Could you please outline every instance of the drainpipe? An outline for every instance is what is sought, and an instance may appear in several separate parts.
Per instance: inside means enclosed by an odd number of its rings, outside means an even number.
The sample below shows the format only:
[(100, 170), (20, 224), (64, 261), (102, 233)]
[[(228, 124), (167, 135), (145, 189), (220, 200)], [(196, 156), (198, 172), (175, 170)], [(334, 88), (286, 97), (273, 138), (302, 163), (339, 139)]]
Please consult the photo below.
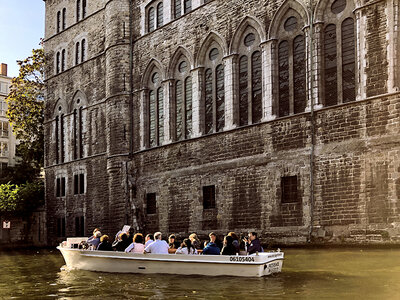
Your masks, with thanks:
[(310, 226), (308, 236), (308, 243), (312, 242), (311, 241), (312, 233), (313, 229), (314, 213), (314, 172), (315, 150), (315, 131), (314, 108), (314, 100), (313, 89), (314, 85), (313, 70), (314, 57), (313, 56), (313, 24), (314, 20), (313, 15), (313, 5), (311, 0), (310, 2), (310, 35), (309, 39), (310, 43), (310, 66), (311, 66), (310, 70), (311, 74), (310, 95), (311, 108), (310, 112), (311, 130), (311, 138), (310, 161)]

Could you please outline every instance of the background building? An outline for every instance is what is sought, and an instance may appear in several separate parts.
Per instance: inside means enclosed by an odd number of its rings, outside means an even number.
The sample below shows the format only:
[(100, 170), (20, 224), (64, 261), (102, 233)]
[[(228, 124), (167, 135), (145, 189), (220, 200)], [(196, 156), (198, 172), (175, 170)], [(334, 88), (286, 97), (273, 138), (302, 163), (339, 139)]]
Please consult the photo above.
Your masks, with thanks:
[(68, 236), (88, 235), (95, 226), (112, 235), (124, 224), (132, 224), (145, 232), (160, 230), (164, 232), (205, 234), (212, 230), (222, 234), (232, 230), (242, 233), (250, 229), (262, 233), (264, 240), (279, 243), (332, 242), (380, 242), (395, 243), (399, 241), (400, 227), (399, 58), (398, 3), (386, 0), (374, 2), (345, 0), (298, 1), (230, 0), (113, 0), (80, 0), (74, 1), (46, 0), (45, 52), (48, 57), (46, 115), (46, 193), (49, 236), (51, 243)]
[(6, 99), (8, 95), (9, 91), (9, 87), (11, 83), (12, 78), (7, 76), (7, 64), (1, 63), (0, 66), (0, 172), (8, 166), (14, 166), (16, 162), (15, 154), (17, 141), (14, 135), (13, 135), (11, 127), (6, 116), (7, 106)]

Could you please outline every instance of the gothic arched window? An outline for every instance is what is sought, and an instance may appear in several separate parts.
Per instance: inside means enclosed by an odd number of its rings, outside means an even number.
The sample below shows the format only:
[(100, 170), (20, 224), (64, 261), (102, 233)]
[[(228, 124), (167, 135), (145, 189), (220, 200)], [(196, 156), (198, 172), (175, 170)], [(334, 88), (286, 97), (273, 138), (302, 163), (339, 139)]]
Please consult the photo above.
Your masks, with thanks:
[(161, 27), (162, 25), (163, 27), (163, 4), (161, 1), (157, 6), (157, 28)]
[(205, 92), (205, 110), (204, 121), (205, 127), (204, 133), (207, 134), (222, 131), (225, 125), (225, 103), (224, 66), (222, 62), (222, 52), (218, 46), (214, 44), (207, 53), (206, 57), (204, 78)]
[(322, 39), (323, 37), (323, 91), (324, 105), (329, 106), (354, 101), (356, 96), (355, 71), (355, 30), (353, 16), (354, 3), (344, 0), (330, 0), (324, 12), (325, 24)]
[(190, 138), (192, 134), (192, 78), (190, 75), (190, 66), (186, 57), (182, 56), (179, 60), (175, 72), (175, 101), (174, 105), (175, 109), (174, 111), (175, 121), (175, 140), (179, 141), (185, 139)]
[(58, 11), (57, 14), (57, 21), (56, 28), (56, 32), (59, 33), (61, 29), (61, 11)]
[(290, 10), (286, 15), (283, 24), (282, 29), (279, 34), (278, 49), (278, 114), (280, 117), (304, 112), (307, 104), (306, 83), (306, 63), (305, 42), (304, 35), (302, 31), (303, 24), (300, 15), (293, 10)]
[(261, 121), (262, 115), (262, 72), (261, 53), (259, 48), (260, 40), (255, 30), (250, 28), (244, 33), (240, 42), (239, 51), (239, 66), (238, 70), (239, 74), (239, 126), (257, 123)]
[(154, 29), (155, 21), (155, 10), (152, 6), (150, 9), (149, 7), (148, 14), (148, 32), (150, 32), (154, 30), (155, 28)]
[(148, 95), (148, 130), (149, 146), (154, 147), (163, 144), (164, 138), (164, 102), (163, 89), (160, 75), (159, 71), (155, 69), (151, 74), (150, 81), (148, 85), (149, 90)]
[(63, 8), (62, 13), (62, 30), (65, 30), (66, 28), (66, 8)]

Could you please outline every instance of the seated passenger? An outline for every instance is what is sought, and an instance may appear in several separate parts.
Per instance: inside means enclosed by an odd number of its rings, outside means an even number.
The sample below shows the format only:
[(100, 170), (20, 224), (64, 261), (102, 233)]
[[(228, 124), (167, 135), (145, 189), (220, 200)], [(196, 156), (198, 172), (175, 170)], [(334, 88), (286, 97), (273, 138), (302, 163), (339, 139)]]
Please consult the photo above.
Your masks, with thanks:
[(136, 233), (133, 238), (133, 242), (125, 249), (125, 252), (142, 253), (143, 253), (145, 246), (144, 248), (143, 240), (144, 242), (143, 235), (140, 233)]
[(171, 234), (168, 239), (169, 247), (169, 249), (178, 249), (179, 247), (180, 246), (178, 241), (176, 241), (176, 236), (173, 234)]
[(225, 236), (224, 241), (224, 245), (221, 252), (221, 255), (237, 255), (235, 254), (240, 252), (238, 251), (237, 251), (235, 246), (233, 244), (233, 240), (232, 236)]
[(94, 231), (93, 236), (92, 235), (89, 239), (88, 237), (87, 244), (92, 245), (94, 249), (98, 249), (97, 248), (101, 241), (100, 242), (100, 238), (102, 235), (100, 231)]
[(229, 231), (228, 236), (231, 236), (233, 239), (232, 245), (233, 243), (233, 245), (236, 249), (236, 253), (240, 253), (240, 247), (239, 238), (234, 232), (230, 232)]
[(126, 233), (122, 233), (120, 236), (120, 239), (113, 242), (112, 246), (115, 251), (119, 251), (124, 252), (125, 249), (129, 246), (129, 242), (128, 237)]
[(201, 247), (201, 243), (196, 233), (193, 233), (189, 235), (189, 238), (194, 248), (195, 247), (196, 249), (200, 249)]
[(111, 243), (109, 241), (109, 237), (107, 235), (103, 235), (100, 239), (100, 243), (97, 248), (96, 250), (103, 251), (113, 251)]
[(147, 234), (145, 238), (145, 247), (146, 247), (150, 244), (154, 242), (154, 238), (153, 234)]
[(180, 247), (176, 250), (175, 254), (180, 254), (193, 255), (198, 254), (196, 249), (193, 246), (190, 240), (191, 239), (184, 239), (184, 240)]
[(154, 235), (155, 241), (147, 246), (145, 248), (143, 253), (162, 254), (169, 254), (168, 250), (169, 248), (168, 244), (166, 241), (162, 240), (162, 233), (160, 232), (156, 232)]
[(215, 243), (220, 250), (221, 251), (223, 246), (222, 242), (218, 239), (216, 234), (213, 232), (212, 231), (209, 235), (210, 241), (211, 242)]
[(210, 239), (210, 241), (204, 248), (202, 254), (205, 255), (220, 255), (220, 253), (221, 249), (219, 248), (215, 242), (216, 238), (216, 237), (215, 233), (211, 232), (209, 235)]
[(244, 240), (246, 243), (246, 250), (248, 254), (253, 254), (257, 252), (263, 252), (263, 249), (259, 240), (257, 237), (257, 233), (255, 232), (250, 232), (246, 238)]

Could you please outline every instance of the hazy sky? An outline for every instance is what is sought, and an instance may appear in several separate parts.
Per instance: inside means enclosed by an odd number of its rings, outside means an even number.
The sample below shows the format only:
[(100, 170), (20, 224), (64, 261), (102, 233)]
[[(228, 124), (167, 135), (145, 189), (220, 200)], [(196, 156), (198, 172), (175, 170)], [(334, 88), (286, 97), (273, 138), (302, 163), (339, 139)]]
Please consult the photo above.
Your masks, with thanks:
[(8, 76), (13, 77), (18, 75), (18, 67), (15, 60), (22, 60), (29, 56), (30, 56), (32, 49), (39, 48), (40, 38), (44, 38), (44, 16), (45, 6), (43, 0), (0, 0), (0, 63), (6, 63), (8, 66)]

